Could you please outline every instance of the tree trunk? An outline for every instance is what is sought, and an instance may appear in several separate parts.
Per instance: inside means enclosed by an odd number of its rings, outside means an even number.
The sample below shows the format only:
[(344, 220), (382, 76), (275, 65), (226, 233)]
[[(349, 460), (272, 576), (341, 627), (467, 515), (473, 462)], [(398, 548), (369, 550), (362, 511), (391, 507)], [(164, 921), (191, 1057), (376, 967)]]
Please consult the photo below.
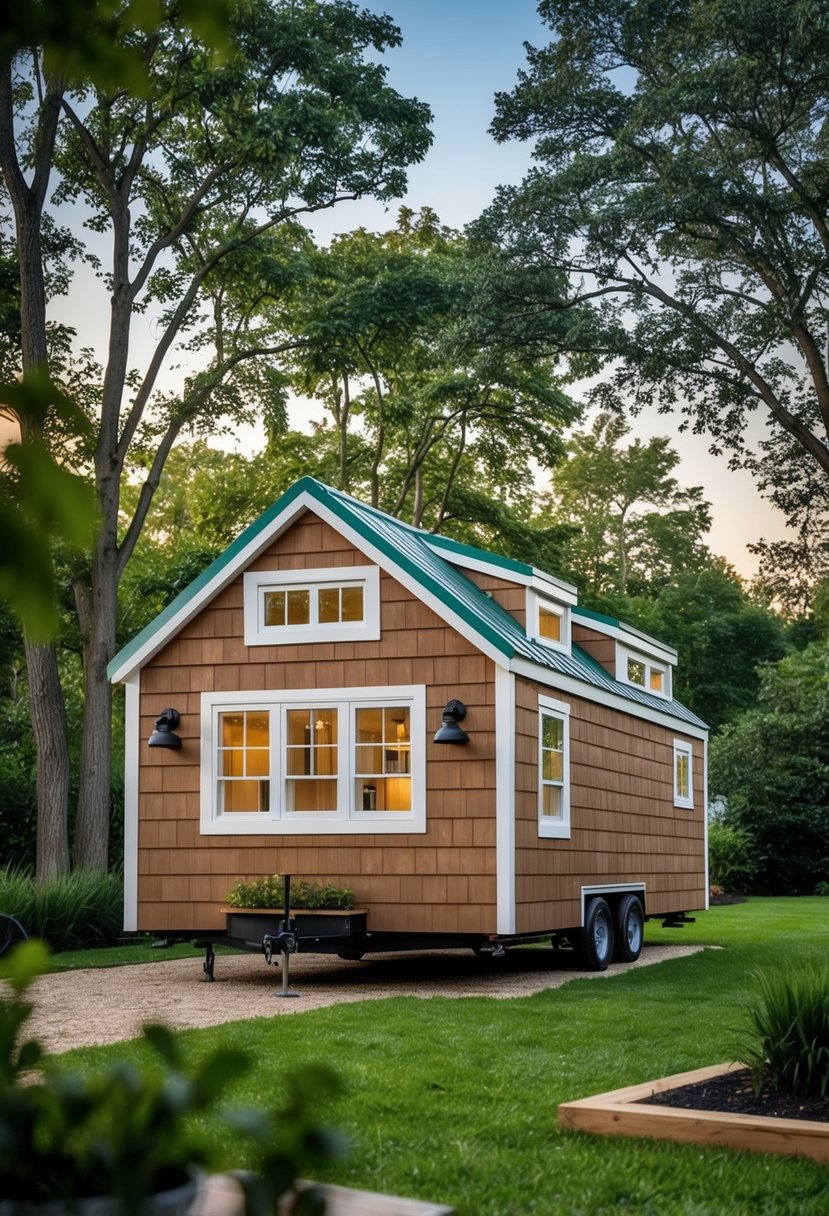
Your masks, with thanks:
[[(27, 184), (20, 165), (14, 138), (13, 90), (11, 64), (7, 63), (0, 72), (0, 165), (14, 210), (20, 280), (21, 359), (23, 371), (48, 370), (44, 265), (41, 236), (42, 210), (48, 187), (63, 86), (59, 80), (46, 78), (46, 93), (39, 111), (31, 185)], [(68, 831), (69, 759), (66, 711), (58, 670), (56, 650), (53, 644), (36, 643), (23, 633), (28, 677), (30, 718), (36, 750), (37, 823), (36, 872), (38, 881), (69, 871)], [(34, 415), (23, 415), (20, 420), (22, 441), (41, 438), (41, 425)]]
[(90, 587), (75, 585), (75, 597), (84, 644), (84, 719), (80, 763), (78, 802), (73, 847), (73, 858), (76, 869), (107, 870), (111, 801), (111, 771), (112, 689), (107, 673), (107, 666), (115, 652), (117, 612), (117, 555), (113, 525), (114, 512), (105, 508), (112, 491), (111, 483), (101, 494), (104, 518), (96, 544)]
[(69, 854), (67, 816), (70, 770), (67, 726), (64, 702), (54, 646), (30, 642), (27, 636), (24, 640), (28, 675), (30, 719), (36, 746), (37, 831), (36, 844), (36, 877), (39, 883), (69, 871)]

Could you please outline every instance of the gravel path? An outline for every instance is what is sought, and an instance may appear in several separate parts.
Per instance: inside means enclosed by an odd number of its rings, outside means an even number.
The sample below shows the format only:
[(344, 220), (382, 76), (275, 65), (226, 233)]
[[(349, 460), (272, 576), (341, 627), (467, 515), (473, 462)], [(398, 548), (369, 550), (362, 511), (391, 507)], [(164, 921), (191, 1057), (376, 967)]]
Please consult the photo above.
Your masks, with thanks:
[(614, 965), (605, 973), (578, 972), (567, 957), (546, 949), (512, 951), (502, 960), (479, 959), (468, 952), (372, 956), (360, 962), (347, 962), (327, 955), (301, 955), (291, 958), (290, 987), (300, 995), (294, 999), (276, 999), (282, 983), (279, 966), (268, 967), (261, 956), (250, 954), (218, 955), (213, 983), (203, 982), (202, 957), (111, 968), (95, 968), (49, 975), (38, 980), (31, 991), (34, 1011), (29, 1028), (51, 1054), (77, 1047), (109, 1043), (136, 1037), (145, 1022), (161, 1021), (175, 1028), (199, 1028), (257, 1016), (285, 1016), (335, 1004), (400, 996), (452, 998), (482, 996), (503, 999), (521, 997), (580, 978), (608, 978), (628, 970), (696, 953), (702, 946), (646, 946), (635, 964)]

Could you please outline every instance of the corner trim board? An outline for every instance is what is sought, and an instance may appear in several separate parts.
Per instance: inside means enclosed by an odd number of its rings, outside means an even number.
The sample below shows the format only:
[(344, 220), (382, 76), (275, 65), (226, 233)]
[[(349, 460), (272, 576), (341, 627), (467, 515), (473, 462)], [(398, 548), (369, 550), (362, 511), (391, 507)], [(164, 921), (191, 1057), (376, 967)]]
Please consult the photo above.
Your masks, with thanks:
[(496, 869), (497, 933), (502, 934), (514, 934), (516, 930), (515, 822), (515, 734), (516, 724), (515, 701), (515, 676), (496, 664), (495, 671), (496, 773)]
[(138, 848), (139, 826), (139, 757), (140, 735), (140, 672), (125, 680), (125, 744), (124, 767), (124, 920), (123, 927), (126, 932), (136, 931), (138, 927)]

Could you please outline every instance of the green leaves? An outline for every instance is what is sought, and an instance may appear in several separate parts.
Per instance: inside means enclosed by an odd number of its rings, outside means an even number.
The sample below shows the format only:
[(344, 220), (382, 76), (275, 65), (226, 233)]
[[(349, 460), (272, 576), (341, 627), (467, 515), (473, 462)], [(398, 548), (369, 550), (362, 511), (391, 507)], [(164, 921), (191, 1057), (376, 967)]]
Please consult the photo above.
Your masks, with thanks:
[[(772, 435), (788, 437), (801, 460), (825, 484), (829, 478), (829, 380), (824, 339), (829, 292), (829, 179), (826, 132), (829, 91), (829, 18), (818, 0), (721, 0), (655, 5), (645, 0), (595, 0), (575, 6), (566, 0), (545, 0), (539, 10), (556, 37), (546, 49), (528, 48), (528, 67), (510, 94), (498, 94), (493, 132), (498, 139), (534, 139), (537, 167), (519, 188), (503, 188), (477, 230), (500, 241), (530, 280), (540, 266), (567, 274), (570, 285), (547, 296), (552, 310), (590, 306), (596, 321), (571, 337), (577, 365), (588, 348), (609, 370), (592, 394), (603, 405), (620, 396), (635, 409), (659, 407), (687, 415), (739, 464), (756, 469), (761, 456), (746, 435), (751, 412), (761, 410)], [(770, 460), (762, 466), (767, 489), (786, 484)], [(799, 505), (791, 500), (792, 518), (800, 518)]]
[(745, 1004), (746, 1028), (741, 1046), (741, 1059), (752, 1068), (755, 1093), (765, 1089), (788, 1096), (829, 1098), (829, 965), (813, 963), (792, 965), (775, 972), (755, 971), (753, 978), (755, 990)]
[(93, 489), (85, 479), (58, 463), (43, 431), (48, 422), (58, 421), (79, 443), (89, 435), (89, 420), (44, 372), (36, 370), (27, 374), (20, 383), (0, 386), (0, 414), (18, 420), (24, 439), (5, 448), (5, 466), (0, 479), (0, 527), (5, 537), (0, 564), (0, 596), (11, 605), (34, 639), (47, 639), (57, 628), (58, 617), (51, 545), (59, 541), (79, 552), (90, 546), (96, 520)]
[[(55, 1199), (72, 1205), (89, 1196), (106, 1196), (124, 1216), (139, 1212), (146, 1197), (187, 1182), (198, 1165), (222, 1170), (238, 1164), (233, 1155), (240, 1132), (251, 1154), (254, 1173), (244, 1181), (249, 1216), (263, 1216), (274, 1211), (281, 1196), (291, 1190), (299, 1173), (316, 1172), (323, 1161), (340, 1151), (343, 1143), (318, 1125), (311, 1109), (340, 1091), (338, 1081), (328, 1069), (312, 1067), (287, 1077), (285, 1105), (253, 1111), (225, 1111), (220, 1104), (231, 1088), (253, 1065), (250, 1053), (219, 1045), (194, 1062), (173, 1031), (155, 1024), (144, 1028), (144, 1042), (151, 1058), (140, 1063), (122, 1058), (103, 1073), (74, 1074), (48, 1064), (40, 1077), (22, 1075), (41, 1063), (41, 1049), (35, 1041), (21, 1041), (31, 1007), (23, 998), (30, 984), (46, 967), (48, 956), (42, 943), (30, 941), (14, 948), (3, 961), (2, 977), (9, 980), (12, 996), (0, 995), (0, 1192), (5, 1200), (27, 1207)], [(203, 1116), (212, 1114), (222, 1126), (217, 1139), (205, 1137)]]

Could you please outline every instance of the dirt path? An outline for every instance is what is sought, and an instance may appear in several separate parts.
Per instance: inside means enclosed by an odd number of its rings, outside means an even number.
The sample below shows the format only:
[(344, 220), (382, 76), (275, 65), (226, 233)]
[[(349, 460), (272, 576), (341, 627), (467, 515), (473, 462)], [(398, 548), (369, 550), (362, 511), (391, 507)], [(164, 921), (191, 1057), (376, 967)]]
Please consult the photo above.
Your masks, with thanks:
[(701, 946), (646, 946), (637, 963), (613, 966), (605, 973), (580, 973), (566, 957), (545, 949), (512, 951), (502, 960), (479, 959), (467, 952), (407, 955), (376, 955), (360, 962), (348, 962), (324, 955), (300, 955), (291, 960), (290, 983), (298, 998), (276, 999), (282, 983), (280, 968), (267, 966), (262, 957), (251, 953), (217, 956), (214, 983), (204, 982), (200, 955), (189, 959), (59, 973), (41, 978), (33, 987), (34, 1011), (29, 1029), (51, 1054), (77, 1047), (109, 1043), (135, 1037), (145, 1022), (160, 1021), (179, 1029), (204, 1027), (257, 1016), (285, 1016), (335, 1004), (400, 996), (457, 998), (483, 995), (501, 999), (521, 997), (580, 978), (608, 978), (628, 970), (695, 953)]

